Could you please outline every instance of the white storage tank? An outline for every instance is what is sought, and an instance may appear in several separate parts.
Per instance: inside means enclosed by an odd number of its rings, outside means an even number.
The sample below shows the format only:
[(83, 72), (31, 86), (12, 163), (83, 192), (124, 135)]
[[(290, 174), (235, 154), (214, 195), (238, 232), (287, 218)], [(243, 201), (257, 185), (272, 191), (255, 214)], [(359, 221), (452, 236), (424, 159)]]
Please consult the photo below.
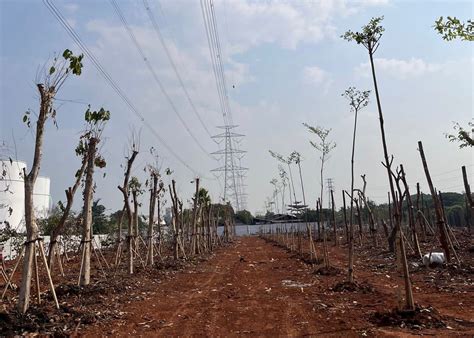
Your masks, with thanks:
[(24, 190), (23, 169), (26, 168), (26, 163), (21, 161), (2, 161), (0, 163), (0, 169), (2, 174), (2, 179), (0, 179), (0, 229), (4, 229), (4, 221), (8, 222), (12, 228), (21, 231), (24, 229), (23, 223), (24, 215)]
[[(26, 231), (24, 224), (24, 190), (23, 169), (26, 168), (26, 163), (22, 161), (18, 161), (0, 160), (0, 173), (5, 173), (0, 180), (0, 230), (5, 227), (4, 222), (8, 222), (12, 228), (21, 233)], [(35, 184), (33, 200), (35, 209), (36, 218), (43, 218), (48, 216), (51, 207), (50, 186), (50, 178), (38, 176)]]
[(34, 187), (33, 200), (35, 211), (36, 218), (47, 218), (51, 209), (50, 184), (50, 179), (47, 177), (38, 176)]

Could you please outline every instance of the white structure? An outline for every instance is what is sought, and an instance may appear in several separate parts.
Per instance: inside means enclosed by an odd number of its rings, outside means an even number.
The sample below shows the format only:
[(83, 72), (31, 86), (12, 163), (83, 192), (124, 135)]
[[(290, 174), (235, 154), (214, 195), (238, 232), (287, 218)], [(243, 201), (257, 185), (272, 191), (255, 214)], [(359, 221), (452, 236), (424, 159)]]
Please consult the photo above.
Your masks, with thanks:
[[(11, 162), (7, 160), (0, 160), (0, 173), (5, 173), (0, 180), (0, 230), (4, 228), (4, 221), (8, 222), (12, 228), (19, 232), (25, 232), (24, 219), (24, 190), (23, 169), (26, 169), (26, 163), (21, 161), (15, 161)], [(36, 213), (36, 217), (41, 218), (47, 217), (51, 207), (50, 186), (50, 179), (46, 177), (38, 177), (35, 184), (33, 200)]]
[(445, 258), (444, 253), (440, 252), (431, 252), (429, 253), (424, 255), (422, 259), (425, 266), (428, 267), (433, 264), (436, 265), (443, 265), (441, 264), (445, 263)]

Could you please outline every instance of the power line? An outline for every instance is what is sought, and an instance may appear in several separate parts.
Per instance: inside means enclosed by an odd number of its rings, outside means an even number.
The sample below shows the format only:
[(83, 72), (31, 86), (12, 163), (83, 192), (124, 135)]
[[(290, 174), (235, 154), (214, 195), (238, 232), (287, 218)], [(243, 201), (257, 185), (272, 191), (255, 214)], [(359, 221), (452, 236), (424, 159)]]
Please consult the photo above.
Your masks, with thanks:
[(195, 175), (202, 176), (182, 159), (163, 139), (151, 125), (150, 123), (146, 123), (146, 121), (142, 114), (137, 110), (133, 104), (109, 74), (103, 67), (94, 55), (88, 48), (77, 33), (70, 25), (58, 9), (51, 0), (44, 0), (42, 1), (75, 42), (89, 58), (100, 74), (112, 88), (128, 107), (140, 120), (158, 140), (172, 155), (177, 160)]
[(192, 132), (181, 115), (178, 111), (173, 101), (167, 92), (164, 86), (158, 77), (148, 58), (146, 56), (141, 46), (138, 42), (124, 15), (116, 1), (117, 0), (109, 0), (114, 8), (115, 12), (119, 18), (139, 53), (151, 74), (158, 86), (160, 90), (170, 105), (173, 111), (177, 116), (180, 121), (188, 133), (193, 139), (201, 150), (208, 156), (212, 158)]
[[(224, 126), (218, 128), (222, 128), (226, 131), (212, 138), (220, 138), (225, 140), (225, 146), (224, 150), (220, 150), (215, 154), (223, 154), (224, 162), (223, 166), (212, 171), (222, 171), (224, 174), (224, 199), (230, 196), (234, 203), (234, 207), (238, 210), (245, 206), (245, 194), (243, 188), (243, 173), (248, 169), (241, 166), (241, 157), (237, 156), (243, 152), (235, 148), (234, 139), (243, 135), (232, 132), (232, 129), (236, 127), (233, 123), (225, 77), (218, 31), (214, 8), (213, 0), (201, 0), (200, 3), (210, 54), (212, 68), (215, 78), (218, 96), (224, 122)], [(236, 164), (238, 159), (239, 165)]]
[(171, 55), (168, 47), (162, 35), (156, 19), (151, 9), (148, 4), (148, 0), (143, 0), (143, 4), (146, 10), (151, 22), (155, 32), (165, 52), (178, 80), (183, 91), (191, 107), (202, 126), (205, 130), (207, 134), (211, 137), (211, 134), (199, 113), (187, 90), (185, 85), (173, 59)]

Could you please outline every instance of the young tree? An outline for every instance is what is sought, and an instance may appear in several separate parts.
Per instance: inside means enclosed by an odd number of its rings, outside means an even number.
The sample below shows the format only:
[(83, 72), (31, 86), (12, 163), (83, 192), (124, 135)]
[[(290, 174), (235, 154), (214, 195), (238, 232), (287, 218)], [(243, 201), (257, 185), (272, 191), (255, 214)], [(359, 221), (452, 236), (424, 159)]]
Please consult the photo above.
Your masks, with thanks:
[(294, 185), (293, 180), (291, 168), (292, 159), (291, 155), (287, 158), (273, 151), (269, 150), (271, 156), (275, 158), (280, 162), (287, 165), (288, 166), (290, 181), (289, 180), (290, 186), (290, 202), (292, 205), (291, 197), (292, 192), (293, 194), (295, 204), (297, 200), (296, 198), (296, 194)]
[(89, 107), (85, 113), (86, 127), (86, 132), (81, 139), (80, 147), (83, 147), (83, 151), (87, 154), (87, 163), (83, 197), (84, 201), (82, 223), (83, 228), (82, 241), (83, 251), (79, 285), (84, 286), (90, 284), (90, 264), (92, 241), (93, 236), (92, 231), (92, 213), (94, 186), (94, 181), (93, 176), (95, 167), (104, 168), (106, 163), (102, 156), (98, 152), (98, 146), (106, 123), (110, 118), (110, 112), (102, 108), (97, 111), (91, 111)]
[(62, 213), (61, 217), (58, 222), (52, 230), (50, 239), (48, 255), (48, 264), (52, 272), (54, 265), (54, 257), (59, 257), (59, 253), (57, 244), (58, 238), (62, 233), (72, 208), (75, 194), (80, 185), (82, 178), (86, 168), (87, 162), (87, 152), (85, 152), (83, 147), (79, 144), (76, 148), (76, 155), (81, 157), (81, 166), (75, 175), (75, 181), (73, 186), (68, 188), (65, 192), (66, 196), (66, 206), (63, 205), (63, 203), (59, 203)]
[[(320, 197), (321, 209), (323, 206), (324, 180), (324, 166), (326, 162), (331, 151), (336, 147), (336, 143), (328, 140), (329, 133), (331, 132), (331, 129), (327, 129), (318, 126), (316, 127), (311, 126), (306, 123), (302, 123), (309, 131), (317, 136), (318, 140), (317, 142), (310, 141), (310, 144), (317, 150), (321, 153), (320, 160), (321, 160), (320, 175)], [(337, 235), (338, 234), (334, 233), (334, 240), (337, 244)]]
[[(27, 235), (25, 246), (25, 253), (22, 273), (22, 277), (18, 302), (18, 308), (21, 313), (25, 313), (29, 306), (31, 283), (31, 279), (33, 271), (34, 248), (39, 238), (39, 231), (37, 226), (34, 212), (33, 191), (35, 183), (39, 173), (42, 157), (42, 150), (46, 123), (49, 118), (55, 120), (56, 114), (56, 110), (54, 107), (54, 100), (56, 95), (64, 84), (71, 74), (79, 76), (82, 70), (82, 63), (83, 55), (75, 56), (70, 50), (66, 49), (63, 53), (61, 58), (55, 57), (49, 69), (43, 68), (37, 79), (37, 87), (40, 98), (40, 103), (39, 112), (37, 116), (35, 141), (33, 161), (32, 166), (29, 172), (23, 171), (24, 179), (25, 201), (25, 224)], [(32, 121), (28, 110), (23, 117), (23, 121), (29, 128)]]
[(273, 193), (273, 201), (275, 205), (276, 211), (276, 213), (279, 213), (278, 198), (278, 194), (279, 190), (278, 185), (278, 180), (275, 178), (273, 178), (270, 182), (271, 186), (272, 184), (274, 188)]
[(341, 95), (349, 100), (350, 109), (354, 114), (354, 123), (352, 143), (351, 162), (351, 180), (350, 203), (349, 232), (348, 239), (349, 237), (349, 258), (348, 275), (350, 284), (354, 282), (353, 272), (354, 260), (354, 225), (353, 227), (354, 219), (354, 163), (356, 139), (357, 125), (358, 114), (360, 110), (367, 106), (369, 102), (370, 91), (359, 91), (354, 87), (350, 87)]
[[(150, 192), (149, 210), (148, 229), (148, 247), (147, 262), (149, 266), (153, 266), (154, 262), (154, 240), (153, 242), (154, 234), (154, 228), (153, 230), (155, 209), (158, 200), (158, 210), (159, 212), (159, 196), (164, 186), (163, 182), (161, 181), (161, 177), (158, 160), (158, 156), (154, 154), (154, 149), (153, 146), (150, 150), (151, 153), (155, 158), (154, 164), (149, 164), (146, 169), (151, 177), (146, 182), (146, 186), (149, 186)], [(159, 225), (160, 219), (160, 215), (158, 211), (158, 223)]]
[(131, 172), (132, 167), (135, 160), (139, 152), (139, 143), (137, 138), (133, 132), (131, 141), (130, 152), (126, 157), (127, 162), (126, 169), (124, 174), (124, 178), (123, 185), (117, 188), (122, 192), (124, 201), (128, 224), (127, 246), (128, 254), (128, 270), (129, 274), (133, 274), (134, 263), (133, 244), (133, 230), (132, 209), (130, 203), (130, 194), (129, 183)]
[[(305, 198), (304, 186), (302, 177), (301, 164), (301, 156), (299, 152), (295, 151), (294, 151), (290, 154), (289, 159), (292, 163), (293, 162), (298, 165), (300, 181), (301, 185), (303, 201), (303, 206), (306, 210), (307, 206)], [(309, 242), (310, 252), (310, 259), (316, 258), (316, 251), (314, 245), (311, 228), (307, 222), (306, 221), (306, 225)]]
[(199, 203), (199, 182), (200, 182), (199, 178), (195, 178), (195, 193), (193, 199), (193, 217), (192, 230), (191, 249), (191, 253), (192, 255), (200, 253), (199, 252), (197, 240), (197, 231), (198, 233), (197, 226), (198, 207)]
[[(360, 32), (347, 31), (342, 37), (344, 39), (348, 41), (353, 41), (364, 46), (368, 51), (377, 105), (379, 116), (380, 127), (385, 161), (384, 165), (387, 171), (391, 194), (395, 212), (394, 214), (395, 226), (398, 233), (400, 230), (400, 223), (401, 221), (399, 212), (398, 201), (395, 191), (391, 168), (392, 162), (389, 157), (384, 127), (384, 121), (380, 97), (376, 77), (374, 60), (373, 56), (379, 47), (381, 38), (385, 29), (380, 24), (384, 17), (377, 17), (371, 19), (367, 25), (363, 26)], [(415, 308), (412, 294), (411, 285), (409, 279), (408, 269), (406, 260), (404, 260), (403, 267), (405, 282), (406, 303), (405, 304), (406, 309), (411, 311)], [(401, 251), (404, 250), (403, 241), (403, 236), (401, 236), (400, 247)], [(400, 255), (405, 256), (404, 252)]]
[[(281, 181), (282, 198), (281, 205), (282, 209), (282, 213), (286, 213), (285, 195), (286, 187), (288, 184), (288, 176), (282, 165), (279, 164), (278, 166), (280, 179)], [(291, 193), (290, 196), (291, 198)]]
[(132, 201), (134, 206), (132, 216), (132, 229), (134, 241), (133, 247), (134, 251), (138, 254), (139, 240), (140, 235), (139, 230), (139, 208), (141, 205), (138, 200), (138, 196), (143, 193), (142, 186), (140, 182), (137, 177), (133, 176), (130, 180), (129, 185), (129, 189), (132, 195)]

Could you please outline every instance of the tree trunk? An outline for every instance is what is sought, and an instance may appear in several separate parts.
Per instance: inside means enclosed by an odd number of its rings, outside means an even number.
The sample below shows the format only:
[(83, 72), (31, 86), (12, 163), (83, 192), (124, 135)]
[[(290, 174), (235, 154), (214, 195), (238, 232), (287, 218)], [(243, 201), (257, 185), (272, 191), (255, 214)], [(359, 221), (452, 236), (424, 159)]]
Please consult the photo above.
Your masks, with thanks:
[(409, 189), (406, 179), (404, 170), (403, 165), (400, 165), (401, 174), (401, 178), (405, 188), (405, 192), (407, 200), (408, 217), (409, 221), (409, 226), (412, 232), (412, 236), (415, 249), (420, 258), (422, 258), (422, 254), (421, 252), (417, 234), (415, 224), (415, 218), (413, 212), (413, 206)]
[(363, 188), (361, 196), (369, 215), (369, 228), (373, 242), (374, 247), (377, 247), (377, 241), (375, 223), (374, 216), (371, 208), (367, 200), (366, 195), (366, 188), (367, 184), (365, 176), (367, 175), (363, 174), (365, 175), (361, 175), (363, 182)]
[(55, 94), (55, 87), (50, 87), (46, 91), (43, 84), (38, 84), (37, 87), (40, 94), (40, 110), (36, 126), (36, 130), (35, 145), (33, 163), (30, 172), (26, 175), (26, 170), (23, 170), (24, 180), (25, 200), (25, 225), (27, 233), (25, 247), (25, 251), (19, 297), (17, 306), (20, 313), (25, 313), (29, 306), (31, 286), (31, 281), (33, 266), (34, 247), (39, 235), (39, 230), (36, 221), (34, 211), (33, 193), (36, 180), (38, 176), (42, 157), (42, 149), (44, 137), (44, 126), (47, 119), (47, 115), (51, 108), (51, 104)]
[(346, 237), (346, 242), (349, 243), (349, 229), (347, 219), (346, 205), (345, 194), (344, 190), (342, 190), (343, 204), (343, 212), (344, 222)]
[(362, 247), (363, 235), (363, 231), (362, 222), (361, 211), (358, 198), (357, 200), (356, 198), (354, 201), (356, 207), (357, 217), (359, 228), (359, 238), (360, 244)]
[(418, 224), (421, 230), (422, 236), (422, 241), (426, 243), (426, 226), (424, 217), (424, 212), (420, 208), (420, 196), (421, 198), (420, 185), (418, 181), (417, 184), (417, 190), (416, 209), (417, 210), (416, 217), (416, 221)]
[(77, 173), (75, 182), (72, 188), (70, 187), (65, 191), (67, 200), (67, 203), (62, 215), (57, 225), (53, 228), (50, 239), (48, 254), (48, 264), (52, 274), (54, 263), (54, 259), (57, 248), (57, 241), (59, 236), (63, 231), (65, 225), (74, 201), (74, 196), (79, 186), (87, 164), (88, 163), (87, 155), (83, 157), (81, 167)]
[(474, 212), (474, 201), (472, 197), (470, 186), (468, 180), (465, 166), (462, 166), (462, 172), (465, 191), (466, 195), (466, 198), (469, 203), (470, 210), (465, 209), (468, 216), (467, 219), (467, 224), (469, 233), (471, 233), (472, 225), (471, 223), (473, 218)]
[(137, 255), (138, 255), (139, 245), (139, 241), (138, 243), (139, 237), (139, 226), (138, 211), (139, 205), (137, 197), (138, 193), (137, 190), (132, 190), (133, 206), (134, 206), (133, 213), (133, 222), (132, 220), (133, 226), (134, 250)]
[(331, 197), (332, 213), (332, 217), (334, 236), (334, 246), (337, 246), (338, 244), (337, 233), (337, 229), (335, 213), (335, 208), (334, 201), (333, 190), (330, 191)]
[[(385, 135), (383, 114), (380, 99), (377, 82), (374, 63), (373, 56), (373, 46), (369, 45), (369, 55), (374, 86), (376, 97), (377, 105), (379, 116), (380, 127), (382, 140), (383, 149), (384, 153), (385, 165), (387, 172), (392, 198), (395, 208), (394, 218), (395, 222), (395, 226), (398, 231), (400, 228), (400, 221), (399, 208), (397, 207), (397, 203), (391, 169), (391, 162), (389, 158)], [(405, 283), (406, 303), (405, 305), (407, 310), (414, 310), (414, 304), (411, 287), (409, 279), (408, 268), (406, 261), (402, 260), (404, 275)], [(404, 245), (402, 245), (402, 252), (404, 248)]]
[(199, 184), (199, 178), (196, 178), (195, 181), (195, 194), (193, 204), (193, 220), (192, 224), (191, 245), (191, 251), (192, 255), (194, 255), (198, 253), (197, 238), (197, 208), (198, 204)]
[(127, 245), (127, 249), (129, 254), (128, 259), (128, 270), (129, 274), (133, 274), (134, 268), (133, 240), (133, 222), (132, 217), (133, 217), (129, 199), (129, 182), (131, 171), (132, 166), (135, 159), (139, 152), (134, 150), (131, 155), (127, 162), (127, 168), (125, 173), (124, 178), (123, 186), (118, 186), (118, 189), (122, 192), (124, 199), (124, 203), (127, 214), (128, 226)]
[(179, 212), (177, 204), (178, 204), (177, 197), (177, 196), (172, 194), (175, 193), (174, 185), (175, 187), (175, 182), (176, 181), (172, 180), (173, 188), (173, 190), (170, 184), (169, 186), (169, 190), (172, 202), (173, 217), (172, 217), (173, 239), (173, 256), (175, 261), (176, 259), (177, 261), (179, 252), (178, 251), (178, 216)]
[(153, 228), (154, 222), (154, 214), (155, 210), (157, 193), (158, 185), (158, 177), (156, 174), (152, 174), (151, 177), (152, 180), (150, 192), (149, 214), (148, 227), (148, 265), (153, 267), (154, 261), (153, 236), (154, 234)]
[(90, 261), (91, 255), (92, 225), (92, 212), (93, 194), (94, 184), (93, 180), (94, 168), (94, 162), (96, 154), (98, 139), (94, 138), (91, 138), (88, 143), (87, 165), (84, 192), (83, 222), (82, 226), (83, 230), (82, 237), (83, 250), (84, 250), (80, 284), (80, 286), (85, 286), (90, 284)]
[(436, 219), (438, 226), (440, 234), (440, 241), (441, 245), (446, 257), (448, 263), (451, 258), (449, 247), (447, 235), (446, 228), (441, 208), (439, 200), (434, 188), (429, 171), (423, 148), (422, 142), (418, 140), (418, 150), (419, 150), (424, 169), (432, 197), (435, 209)]

